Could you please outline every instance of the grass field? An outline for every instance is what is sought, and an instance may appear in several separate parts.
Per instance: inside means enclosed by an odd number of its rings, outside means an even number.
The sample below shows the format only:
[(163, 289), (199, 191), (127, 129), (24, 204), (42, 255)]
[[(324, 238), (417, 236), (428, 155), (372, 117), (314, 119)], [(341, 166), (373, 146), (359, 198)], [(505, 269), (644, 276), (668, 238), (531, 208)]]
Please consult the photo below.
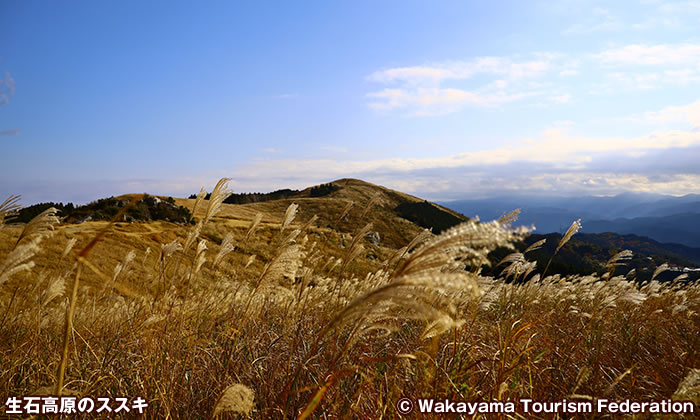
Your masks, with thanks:
[[(527, 230), (511, 228), (507, 219), (487, 223), (470, 220), (436, 236), (391, 212), (403, 200), (421, 202), (417, 198), (354, 180), (345, 180), (344, 188), (327, 196), (240, 205), (220, 204), (227, 193), (224, 179), (208, 200), (176, 199), (193, 212), (196, 224), (93, 222), (63, 226), (49, 211), (26, 225), (4, 225), (0, 232), (0, 397), (55, 394), (143, 397), (148, 401), (147, 418), (255, 417), (259, 418), (399, 418), (396, 406), (401, 397), (449, 398), (458, 401), (552, 401), (693, 399), (698, 405), (700, 356), (700, 285), (651, 282), (639, 285), (620, 277), (550, 275), (527, 260), (527, 252), (508, 256), (499, 279), (479, 275), (489, 251), (525, 237)], [(520, 413), (487, 418), (551, 418), (553, 414)], [(369, 232), (378, 232), (379, 244), (367, 240)], [(609, 265), (624, 264), (624, 254)]]

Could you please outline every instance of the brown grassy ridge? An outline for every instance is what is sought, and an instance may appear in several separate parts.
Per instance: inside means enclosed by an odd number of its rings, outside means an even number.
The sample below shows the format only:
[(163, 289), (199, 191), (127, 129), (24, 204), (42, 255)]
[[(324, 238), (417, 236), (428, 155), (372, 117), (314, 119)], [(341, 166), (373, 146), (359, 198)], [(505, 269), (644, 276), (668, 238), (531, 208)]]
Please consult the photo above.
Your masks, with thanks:
[[(304, 417), (398, 418), (394, 405), (400, 397), (446, 397), (467, 401), (528, 398), (545, 401), (566, 398), (655, 399), (670, 398), (691, 369), (700, 368), (700, 287), (652, 282), (641, 287), (623, 278), (538, 276), (539, 267), (527, 274), (527, 254), (512, 258), (507, 273), (530, 276), (530, 282), (518, 286), (477, 274), (487, 251), (524, 236), (504, 223), (477, 223), (472, 220), (437, 237), (398, 217), (391, 210), (402, 200), (422, 200), (356, 180), (339, 180), (343, 188), (326, 197), (212, 207), (200, 200), (194, 215), (199, 222), (212, 215), (209, 222), (187, 227), (168, 223), (114, 223), (82, 262), (75, 258), (108, 222), (45, 226), (17, 242), (25, 226), (5, 226), (0, 232), (0, 261), (7, 261), (18, 247), (40, 239), (31, 269), (15, 273), (0, 285), (0, 397), (28, 395), (57, 383), (65, 315), (78, 265), (81, 273), (63, 391), (92, 396), (142, 396), (150, 402), (147, 417), (181, 418), (243, 415), (258, 418)], [(228, 234), (235, 249), (212, 265)], [(280, 231), (291, 202), (300, 206), (289, 227)], [(255, 214), (263, 214), (260, 229), (244, 239)], [(363, 238), (367, 231), (378, 231), (383, 241), (376, 247)], [(339, 217), (349, 201), (355, 202), (345, 221)], [(177, 199), (178, 203), (194, 209), (196, 199)], [(63, 257), (66, 245), (75, 239), (72, 249)], [(374, 197), (376, 202), (368, 212), (365, 207)]]

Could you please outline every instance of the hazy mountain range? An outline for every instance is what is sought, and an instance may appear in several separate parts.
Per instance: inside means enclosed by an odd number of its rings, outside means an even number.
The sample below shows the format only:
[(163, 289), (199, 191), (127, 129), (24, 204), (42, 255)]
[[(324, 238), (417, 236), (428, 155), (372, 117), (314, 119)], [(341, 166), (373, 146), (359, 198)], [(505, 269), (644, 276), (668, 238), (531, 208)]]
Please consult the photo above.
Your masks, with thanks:
[(492, 220), (517, 207), (522, 209), (518, 224), (525, 225), (535, 225), (537, 233), (565, 232), (573, 221), (580, 218), (583, 226), (581, 233), (595, 233), (612, 232), (622, 234), (632, 234), (649, 237), (659, 242), (680, 244), (690, 247), (700, 247), (700, 194), (691, 194), (679, 197), (642, 193), (626, 193), (611, 197), (546, 197), (542, 196), (526, 197), (501, 197), (485, 199), (469, 199), (440, 203), (469, 217), (479, 216), (481, 220)]

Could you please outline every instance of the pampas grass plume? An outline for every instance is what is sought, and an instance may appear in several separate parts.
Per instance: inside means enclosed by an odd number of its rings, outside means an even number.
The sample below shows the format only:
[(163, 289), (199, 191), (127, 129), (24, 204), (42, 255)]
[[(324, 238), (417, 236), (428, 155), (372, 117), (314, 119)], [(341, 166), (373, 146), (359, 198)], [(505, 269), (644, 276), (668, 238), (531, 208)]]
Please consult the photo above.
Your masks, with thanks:
[(212, 192), (210, 196), (209, 203), (206, 214), (204, 220), (204, 224), (205, 224), (218, 213), (223, 202), (227, 198), (231, 195), (228, 185), (230, 178), (221, 178), (217, 183)]
[(248, 243), (247, 242), (255, 233), (259, 226), (263, 216), (263, 214), (259, 212), (255, 214), (255, 215), (244, 238), (244, 243)]
[(60, 219), (57, 215), (58, 209), (52, 207), (47, 209), (35, 217), (25, 225), (17, 241), (18, 244), (23, 238), (30, 238), (34, 236), (44, 236), (52, 233), (55, 225), (59, 223)]
[(280, 232), (283, 232), (291, 223), (295, 217), (298, 211), (298, 205), (295, 203), (291, 203), (288, 207), (285, 212), (285, 214), (282, 223), (281, 222)]
[(212, 265), (215, 269), (218, 265), (223, 259), (226, 256), (236, 248), (233, 244), (233, 234), (229, 232), (225, 236), (221, 244), (220, 249), (213, 261)]
[(254, 407), (254, 400), (255, 394), (253, 390), (246, 386), (241, 384), (235, 384), (226, 388), (221, 395), (215, 405), (213, 417), (225, 412), (232, 412), (240, 414), (247, 415), (251, 413)]
[(0, 204), (0, 227), (3, 226), (6, 219), (20, 209), (21, 209), (21, 205), (19, 205), (20, 195), (12, 195)]

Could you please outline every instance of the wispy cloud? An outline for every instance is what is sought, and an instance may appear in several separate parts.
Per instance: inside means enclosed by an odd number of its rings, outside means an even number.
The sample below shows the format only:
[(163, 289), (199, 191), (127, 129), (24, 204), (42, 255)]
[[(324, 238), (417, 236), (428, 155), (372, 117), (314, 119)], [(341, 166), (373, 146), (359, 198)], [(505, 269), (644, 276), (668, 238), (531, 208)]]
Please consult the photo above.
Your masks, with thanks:
[(530, 60), (520, 61), (504, 57), (480, 57), (472, 60), (447, 62), (428, 66), (403, 67), (388, 69), (376, 72), (368, 76), (369, 80), (383, 83), (400, 82), (418, 85), (428, 82), (438, 83), (447, 80), (462, 80), (471, 78), (479, 74), (491, 74), (513, 80), (540, 75), (550, 67), (552, 56), (547, 54), (541, 54), (540, 56)]
[[(467, 105), (489, 107), (541, 94), (524, 84), (524, 80), (540, 76), (549, 70), (555, 57), (550, 54), (539, 54), (528, 60), (520, 60), (504, 57), (482, 57), (471, 60), (445, 62), (432, 65), (401, 67), (387, 69), (376, 72), (368, 76), (366, 80), (392, 86), (381, 90), (367, 93), (370, 108), (383, 111), (399, 109), (406, 110), (411, 115), (430, 115), (454, 112)], [(463, 86), (479, 75), (492, 77), (488, 82), (469, 88)]]
[[(546, 191), (559, 194), (581, 191), (592, 194), (612, 194), (627, 190), (681, 194), (696, 191), (700, 186), (700, 169), (691, 157), (700, 153), (700, 132), (692, 130), (677, 130), (655, 131), (640, 137), (588, 137), (572, 135), (568, 132), (569, 122), (563, 122), (555, 125), (566, 127), (546, 130), (534, 138), (523, 138), (515, 146), (494, 148), (431, 158), (404, 158), (365, 160), (312, 159), (308, 160), (291, 159), (260, 161), (239, 169), (233, 176), (242, 183), (258, 185), (263, 180), (280, 188), (292, 182), (307, 185), (342, 177), (358, 177), (431, 198), (453, 198), (467, 194), (486, 196), (495, 192), (520, 191)], [(673, 109), (659, 110), (659, 115), (671, 115)], [(298, 167), (309, 168), (302, 173), (297, 172)]]
[[(356, 177), (430, 199), (454, 199), (468, 197), (485, 197), (501, 194), (549, 193), (554, 194), (614, 194), (626, 191), (638, 191), (680, 194), (697, 192), (700, 188), (700, 167), (696, 162), (700, 152), (700, 131), (692, 129), (673, 129), (650, 131), (647, 135), (632, 137), (591, 137), (570, 133), (577, 126), (569, 121), (556, 121), (551, 128), (531, 138), (522, 138), (512, 145), (435, 157), (393, 158), (366, 160), (344, 159), (340, 156), (318, 159), (268, 158), (250, 162), (215, 175), (170, 179), (95, 180), (33, 184), (0, 182), (0, 192), (22, 191), (30, 202), (51, 200), (58, 201), (72, 200), (84, 202), (106, 195), (146, 191), (155, 194), (186, 196), (197, 191), (201, 185), (211, 186), (219, 176), (232, 176), (235, 191), (268, 191), (280, 188), (301, 188), (343, 177)], [(694, 126), (699, 126), (700, 105), (699, 101), (685, 106), (669, 107), (643, 114), (639, 117), (662, 123), (682, 117)], [(57, 195), (70, 184), (71, 197)]]
[(657, 10), (662, 13), (669, 14), (686, 14), (690, 13), (695, 14), (700, 14), (700, 4), (697, 0), (679, 1), (674, 0), (670, 1), (655, 0), (651, 2), (657, 6)]
[(536, 94), (532, 92), (508, 93), (502, 90), (495, 90), (488, 92), (474, 92), (453, 88), (428, 88), (404, 89), (385, 89), (381, 91), (370, 93), (366, 96), (372, 100), (368, 104), (371, 109), (380, 110), (411, 109), (410, 115), (434, 115), (455, 112), (465, 105), (493, 106), (518, 100)]
[(594, 53), (547, 53), (533, 54), (529, 58), (515, 57), (484, 57), (460, 61), (448, 61), (436, 64), (390, 68), (375, 72), (367, 77), (368, 81), (385, 85), (383, 89), (372, 91), (366, 94), (368, 105), (373, 110), (385, 112), (398, 110), (410, 116), (437, 115), (456, 112), (468, 107), (496, 107), (534, 97), (543, 97), (551, 103), (566, 104), (580, 91), (597, 94), (614, 92), (657, 89), (662, 86), (681, 86), (700, 82), (700, 44), (690, 43), (674, 44), (631, 44), (608, 48)]
[(685, 85), (700, 82), (700, 44), (684, 43), (680, 44), (659, 44), (655, 45), (639, 44), (634, 44), (608, 49), (592, 56), (594, 62), (598, 63), (602, 69), (608, 69), (607, 77), (608, 82), (603, 84), (607, 89), (615, 86), (636, 89), (651, 89), (671, 85)]
[(559, 95), (557, 95), (550, 97), (551, 101), (557, 103), (562, 104), (569, 103), (571, 99), (571, 95), (567, 93)]
[(574, 24), (562, 31), (562, 35), (574, 35), (589, 34), (597, 32), (620, 30), (624, 27), (624, 23), (617, 17), (607, 9), (601, 8), (594, 8), (590, 16), (583, 22)]
[(321, 150), (328, 152), (339, 154), (345, 154), (349, 152), (349, 150), (345, 147), (333, 145), (323, 144), (318, 146)]
[[(629, 14), (628, 5), (621, 2), (608, 2), (607, 6), (615, 10), (598, 7), (588, 8), (589, 2), (582, 2), (577, 5), (583, 7), (575, 11), (578, 20), (564, 29), (561, 34), (571, 36), (581, 36), (604, 32), (628, 32), (657, 31), (661, 29), (677, 31), (693, 30), (697, 24), (697, 17), (700, 13), (700, 3), (694, 0), (686, 1), (671, 0), (671, 1), (643, 0), (634, 5), (635, 12)], [(566, 13), (571, 13), (571, 9), (567, 8)]]
[(554, 128), (555, 127), (560, 128), (571, 127), (575, 125), (576, 124), (574, 121), (568, 120), (558, 120), (553, 123)]
[(594, 58), (604, 65), (615, 66), (661, 66), (665, 67), (674, 66), (697, 66), (700, 62), (700, 44), (693, 44), (685, 43), (676, 45), (664, 44), (653, 45), (643, 44), (633, 44), (605, 50), (595, 55)]
[(642, 118), (645, 122), (657, 123), (662, 124), (678, 122), (688, 123), (695, 128), (700, 127), (700, 100), (681, 106), (670, 106), (658, 111), (646, 112)]

